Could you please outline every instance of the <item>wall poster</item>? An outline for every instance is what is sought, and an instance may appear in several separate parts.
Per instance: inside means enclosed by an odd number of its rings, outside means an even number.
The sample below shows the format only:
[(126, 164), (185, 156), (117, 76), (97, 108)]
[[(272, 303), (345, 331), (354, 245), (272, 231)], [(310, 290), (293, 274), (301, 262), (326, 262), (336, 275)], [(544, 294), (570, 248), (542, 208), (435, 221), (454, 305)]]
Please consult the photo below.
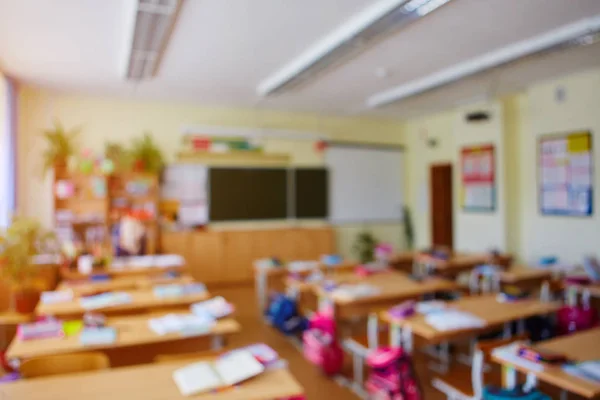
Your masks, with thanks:
[(496, 199), (495, 164), (494, 145), (484, 145), (464, 147), (461, 152), (461, 172), (462, 194), (462, 208), (466, 211), (494, 211)]
[(546, 215), (591, 216), (593, 211), (593, 166), (592, 137), (590, 131), (582, 131), (564, 134), (543, 135), (539, 142), (538, 165), (539, 200), (541, 214)]

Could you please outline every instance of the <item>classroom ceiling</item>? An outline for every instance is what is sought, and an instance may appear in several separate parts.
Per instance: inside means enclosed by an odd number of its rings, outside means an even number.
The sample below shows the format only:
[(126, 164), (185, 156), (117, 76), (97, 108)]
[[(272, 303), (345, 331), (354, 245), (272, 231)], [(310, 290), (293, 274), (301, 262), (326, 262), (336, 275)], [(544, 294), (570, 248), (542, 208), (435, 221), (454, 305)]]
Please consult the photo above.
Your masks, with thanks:
[(300, 87), (273, 97), (262, 98), (255, 93), (257, 85), (314, 43), (373, 2), (368, 0), (185, 0), (158, 73), (152, 80), (138, 83), (126, 81), (123, 72), (131, 14), (127, 12), (134, 0), (0, 0), (0, 69), (28, 84), (77, 93), (191, 103), (215, 106), (253, 107), (346, 115), (373, 115), (396, 118), (406, 118), (501, 94), (523, 89), (527, 84), (600, 65), (600, 45), (587, 46), (533, 58), (474, 76), (376, 110), (366, 109), (365, 100), (371, 95), (398, 85), (409, 83), (488, 52), (588, 17), (600, 15), (600, 0), (455, 0), (392, 35), (336, 68)]

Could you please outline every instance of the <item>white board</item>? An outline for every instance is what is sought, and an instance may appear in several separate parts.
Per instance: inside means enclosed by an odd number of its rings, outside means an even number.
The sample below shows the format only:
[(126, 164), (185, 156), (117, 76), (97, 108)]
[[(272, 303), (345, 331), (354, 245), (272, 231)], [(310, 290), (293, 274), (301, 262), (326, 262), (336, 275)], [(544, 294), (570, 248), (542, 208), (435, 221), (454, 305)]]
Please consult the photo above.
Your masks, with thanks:
[(354, 147), (333, 144), (326, 149), (326, 163), (329, 169), (329, 211), (331, 223), (369, 222), (396, 222), (402, 219), (403, 197), (403, 150), (392, 148), (360, 147)]
[(171, 164), (166, 167), (163, 173), (163, 181), (161, 189), (161, 195), (163, 199), (174, 200), (179, 200), (179, 210), (178, 217), (181, 224), (185, 226), (189, 226), (202, 225), (208, 223), (208, 185), (207, 181), (208, 177), (208, 167), (200, 164)]

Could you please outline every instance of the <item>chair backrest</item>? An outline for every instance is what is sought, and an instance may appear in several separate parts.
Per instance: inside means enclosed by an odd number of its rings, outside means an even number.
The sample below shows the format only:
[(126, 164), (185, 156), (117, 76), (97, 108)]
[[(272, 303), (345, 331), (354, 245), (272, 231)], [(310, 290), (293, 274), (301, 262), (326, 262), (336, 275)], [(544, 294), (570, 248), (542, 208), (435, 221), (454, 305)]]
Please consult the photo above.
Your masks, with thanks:
[(483, 377), (485, 365), (491, 361), (491, 354), (494, 349), (508, 345), (515, 342), (523, 342), (527, 341), (528, 337), (526, 334), (522, 334), (506, 339), (497, 339), (482, 341), (478, 343), (473, 354), (473, 357), (471, 373), (472, 385), (476, 400), (477, 399), (481, 399), (483, 395), (484, 383)]
[(110, 362), (108, 358), (105, 354), (98, 352), (56, 355), (33, 358), (25, 361), (21, 365), (20, 369), (21, 375), (25, 378), (32, 378), (46, 376), (90, 371), (110, 368)]

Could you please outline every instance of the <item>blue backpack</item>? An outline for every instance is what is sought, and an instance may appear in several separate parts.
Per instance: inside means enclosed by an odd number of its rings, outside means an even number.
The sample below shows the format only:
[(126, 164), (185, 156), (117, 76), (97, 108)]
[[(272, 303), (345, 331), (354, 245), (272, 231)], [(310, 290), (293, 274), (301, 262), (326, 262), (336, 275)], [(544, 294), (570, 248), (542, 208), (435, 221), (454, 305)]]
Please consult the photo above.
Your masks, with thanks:
[(288, 335), (304, 331), (308, 326), (308, 321), (298, 313), (296, 301), (292, 298), (282, 294), (276, 294), (272, 299), (268, 308), (267, 309), (266, 318), (272, 325), (285, 334)]

